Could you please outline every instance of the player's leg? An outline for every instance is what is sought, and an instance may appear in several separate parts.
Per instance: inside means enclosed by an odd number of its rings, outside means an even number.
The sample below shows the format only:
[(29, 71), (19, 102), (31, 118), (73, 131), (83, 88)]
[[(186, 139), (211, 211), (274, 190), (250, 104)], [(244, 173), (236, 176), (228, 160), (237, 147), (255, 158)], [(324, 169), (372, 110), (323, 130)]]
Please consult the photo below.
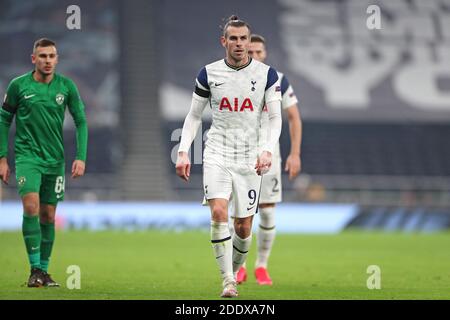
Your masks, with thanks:
[(211, 211), (211, 240), (216, 260), (222, 275), (223, 283), (222, 281), (223, 288), (222, 297), (230, 297), (237, 296), (237, 292), (235, 286), (235, 281), (232, 266), (232, 247), (231, 238), (228, 226), (228, 200), (217, 198), (215, 199), (209, 199), (209, 203)]
[(255, 276), (258, 284), (263, 285), (271, 285), (272, 281), (269, 275), (267, 268), (268, 262), (274, 241), (276, 232), (275, 225), (275, 204), (281, 201), (282, 196), (281, 179), (281, 162), (278, 158), (274, 159), (274, 164), (270, 171), (264, 176), (261, 190), (259, 210), (259, 218), (260, 216), (257, 235), (257, 257), (255, 265)]
[(42, 178), (42, 182), (40, 194), (40, 199), (41, 199), (39, 216), (40, 214), (41, 240), (41, 268), (44, 274), (44, 286), (51, 287), (59, 287), (58, 283), (52, 279), (48, 271), (51, 255), (55, 239), (55, 223), (57, 203), (63, 200), (64, 196), (64, 169), (62, 166), (56, 174), (44, 174)]
[(236, 275), (236, 279), (238, 283), (238, 274), (245, 262), (251, 245), (252, 237), (252, 226), (253, 216), (249, 216), (244, 218), (234, 218), (234, 229), (235, 231), (232, 238), (233, 242), (233, 271)]
[(31, 166), (20, 165), (16, 165), (16, 177), (19, 195), (21, 196), (23, 208), (23, 212), (22, 233), (29, 261), (31, 270), (27, 285), (30, 287), (39, 287), (43, 285), (40, 258), (41, 233), (39, 219), (39, 194), (41, 179), (41, 174), (38, 169)]
[(204, 162), (204, 174), (203, 176), (205, 197), (208, 201), (211, 212), (211, 242), (217, 263), (222, 276), (222, 283), (223, 289), (221, 297), (233, 297), (237, 296), (236, 286), (232, 268), (232, 247), (230, 231), (228, 225), (228, 205), (231, 192), (231, 178), (227, 170), (219, 165)]
[(257, 259), (255, 265), (255, 276), (259, 285), (272, 285), (272, 281), (267, 270), (267, 266), (269, 258), (275, 237), (275, 222), (274, 217), (275, 203), (269, 204), (261, 204), (259, 208), (260, 217), (260, 221), (258, 229), (257, 240)]
[(56, 205), (41, 203), (40, 206), (40, 215), (41, 237), (41, 268), (43, 272), (44, 286), (49, 287), (59, 287), (59, 284), (51, 278), (50, 274), (48, 274), (48, 270), (50, 259), (51, 254), (55, 238), (55, 223)]
[(56, 206), (44, 203), (40, 203), (40, 213), (41, 239), (41, 267), (43, 271), (48, 272), (49, 262), (55, 238), (55, 220)]
[[(244, 168), (237, 168), (233, 173), (233, 199), (231, 200), (233, 211), (234, 224), (233, 243), (233, 271), (238, 281), (239, 272), (246, 260), (252, 239), (252, 227), (253, 215), (256, 214), (259, 195), (259, 191), (261, 182), (261, 177), (256, 174), (251, 165), (246, 171)], [(239, 278), (240, 282), (243, 279)]]
[[(237, 284), (241, 284), (247, 280), (247, 274), (246, 265), (246, 261), (244, 261), (244, 262), (240, 268), (239, 269), (236, 275), (236, 280)], [(235, 219), (232, 217), (230, 217), (229, 222), (230, 233), (232, 238), (234, 237), (235, 230), (234, 227)]]

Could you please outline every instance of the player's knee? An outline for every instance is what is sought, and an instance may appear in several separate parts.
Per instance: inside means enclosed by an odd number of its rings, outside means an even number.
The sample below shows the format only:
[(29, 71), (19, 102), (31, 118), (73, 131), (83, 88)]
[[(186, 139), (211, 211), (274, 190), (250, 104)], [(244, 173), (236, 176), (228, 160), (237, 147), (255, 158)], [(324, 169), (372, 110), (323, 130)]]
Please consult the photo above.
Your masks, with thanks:
[(29, 200), (27, 200), (23, 202), (23, 205), (24, 213), (30, 216), (33, 216), (38, 215), (39, 211), (39, 203), (35, 201)]
[(251, 227), (243, 226), (242, 226), (237, 229), (235, 229), (236, 234), (242, 239), (244, 239), (248, 238), (251, 234)]
[(260, 213), (260, 219), (268, 220), (272, 219), (274, 212), (273, 208), (262, 208), (259, 213)]
[(247, 219), (236, 219), (234, 226), (236, 234), (241, 238), (244, 239), (251, 235), (251, 220)]
[(221, 205), (214, 205), (211, 209), (213, 221), (227, 221), (227, 208)]
[(40, 219), (42, 223), (50, 224), (55, 222), (55, 219), (56, 207), (48, 204), (41, 204), (40, 211)]
[(42, 223), (49, 224), (55, 223), (55, 215), (45, 211), (43, 213), (41, 210), (40, 215), (40, 220)]
[(267, 206), (269, 207), (260, 208), (259, 215), (260, 213), (260, 225), (267, 228), (272, 228), (275, 224), (275, 219), (274, 214), (275, 210), (274, 206)]

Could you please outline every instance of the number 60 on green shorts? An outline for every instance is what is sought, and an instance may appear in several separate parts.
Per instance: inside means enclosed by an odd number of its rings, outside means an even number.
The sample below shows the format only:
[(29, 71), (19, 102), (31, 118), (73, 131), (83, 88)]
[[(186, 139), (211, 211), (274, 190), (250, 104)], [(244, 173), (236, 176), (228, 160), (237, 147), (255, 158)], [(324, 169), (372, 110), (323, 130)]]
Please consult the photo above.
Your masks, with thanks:
[(34, 192), (39, 194), (41, 203), (56, 205), (60, 201), (64, 201), (65, 179), (65, 167), (61, 166), (49, 168), (34, 164), (25, 164), (16, 164), (16, 178), (19, 195), (22, 197), (28, 193)]

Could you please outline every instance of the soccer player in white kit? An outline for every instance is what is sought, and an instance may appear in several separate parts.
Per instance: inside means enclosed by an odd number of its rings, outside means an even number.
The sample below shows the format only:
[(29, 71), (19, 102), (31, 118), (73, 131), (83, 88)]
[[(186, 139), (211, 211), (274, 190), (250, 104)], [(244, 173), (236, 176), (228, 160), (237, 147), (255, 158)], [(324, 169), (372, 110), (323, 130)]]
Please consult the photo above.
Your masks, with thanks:
[[(259, 210), (260, 220), (258, 228), (257, 241), (257, 256), (254, 273), (258, 284), (263, 285), (272, 285), (272, 280), (268, 272), (267, 267), (268, 261), (275, 237), (275, 221), (274, 217), (275, 209), (275, 204), (281, 202), (282, 198), (281, 169), (281, 157), (279, 144), (277, 144), (272, 157), (272, 165), (270, 171), (264, 175), (261, 190), (259, 205)], [(289, 171), (289, 179), (295, 178), (301, 170), (301, 160), (300, 156), (302, 133), (302, 124), (297, 105), (298, 101), (292, 87), (289, 83), (287, 79), (282, 73), (278, 72), (281, 88), (282, 100), (281, 107), (287, 114), (289, 124), (290, 138), (291, 144), (290, 153), (286, 160), (285, 171)], [(265, 39), (260, 35), (252, 34), (251, 37), (248, 52), (250, 57), (263, 63), (267, 57), (266, 44)], [(247, 273), (245, 262), (238, 272), (236, 279), (238, 284), (247, 280)], [(263, 112), (263, 129), (268, 125), (267, 112)]]
[[(176, 174), (188, 182), (190, 171), (190, 163), (188, 151), (201, 123), (201, 115), (208, 103), (212, 110), (212, 122), (205, 147), (203, 161), (203, 174), (204, 194), (211, 211), (211, 242), (222, 277), (222, 289), (221, 297), (238, 297), (235, 275), (245, 261), (251, 242), (252, 219), (257, 210), (261, 176), (271, 168), (272, 156), (277, 144), (281, 131), (281, 89), (278, 75), (274, 69), (249, 57), (247, 49), (250, 39), (250, 29), (249, 24), (232, 15), (224, 26), (221, 42), (226, 52), (226, 57), (203, 67), (197, 76), (190, 110), (184, 122), (176, 166)], [(268, 106), (268, 139), (260, 139), (261, 118), (264, 106)], [(234, 233), (232, 237), (228, 225), (228, 207), (230, 203), (230, 214), (234, 219)]]

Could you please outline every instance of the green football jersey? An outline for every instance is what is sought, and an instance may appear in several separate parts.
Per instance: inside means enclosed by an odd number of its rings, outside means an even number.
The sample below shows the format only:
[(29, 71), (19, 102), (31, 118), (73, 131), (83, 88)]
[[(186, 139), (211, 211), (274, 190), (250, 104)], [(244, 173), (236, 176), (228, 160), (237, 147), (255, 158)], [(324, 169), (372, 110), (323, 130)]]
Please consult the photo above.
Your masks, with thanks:
[(87, 126), (84, 106), (76, 86), (72, 80), (56, 73), (49, 84), (36, 81), (33, 77), (33, 71), (11, 80), (7, 90), (3, 106), (0, 110), (0, 158), (7, 156), (8, 134), (9, 128), (15, 114), (16, 120), (15, 151), (16, 155), (16, 164), (23, 163), (33, 163), (49, 167), (55, 167), (64, 164), (63, 127), (65, 112), (67, 107), (74, 120), (77, 130), (77, 150), (76, 159), (85, 161), (87, 149)]

